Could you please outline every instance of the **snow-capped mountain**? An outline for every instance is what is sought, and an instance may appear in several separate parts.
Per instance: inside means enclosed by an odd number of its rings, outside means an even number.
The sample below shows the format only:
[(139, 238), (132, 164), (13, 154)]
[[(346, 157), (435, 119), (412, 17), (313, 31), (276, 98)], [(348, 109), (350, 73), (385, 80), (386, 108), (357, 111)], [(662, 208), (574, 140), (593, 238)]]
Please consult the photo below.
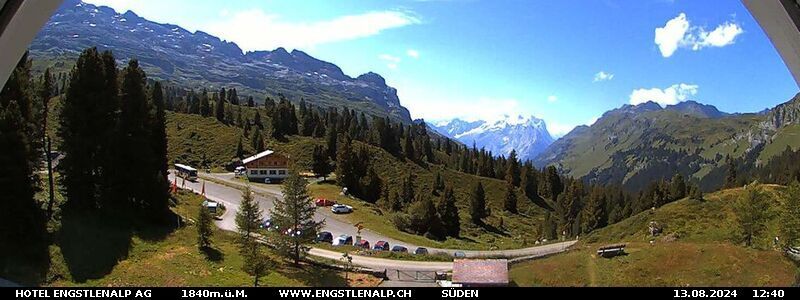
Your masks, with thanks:
[(507, 116), (494, 121), (488, 121), (480, 120), (471, 122), (459, 119), (448, 120), (430, 124), (430, 126), (440, 133), (463, 143), (468, 146), (474, 145), (480, 148), (484, 148), (496, 155), (508, 156), (512, 150), (516, 150), (520, 159), (525, 160), (532, 159), (547, 148), (554, 140), (548, 131), (544, 121), (535, 117)]

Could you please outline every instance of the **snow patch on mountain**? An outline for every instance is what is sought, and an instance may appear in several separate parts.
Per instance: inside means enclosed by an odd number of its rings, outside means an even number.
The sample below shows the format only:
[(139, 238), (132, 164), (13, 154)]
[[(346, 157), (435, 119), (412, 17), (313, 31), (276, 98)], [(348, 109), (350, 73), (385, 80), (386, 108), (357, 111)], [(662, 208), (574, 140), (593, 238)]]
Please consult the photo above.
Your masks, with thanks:
[(516, 150), (519, 158), (523, 160), (532, 159), (550, 145), (554, 140), (548, 131), (544, 121), (533, 116), (513, 116), (505, 115), (495, 120), (488, 120), (466, 121), (461, 119), (443, 120), (429, 125), (440, 133), (470, 146), (474, 145), (479, 148), (484, 148), (496, 155), (508, 156), (512, 150)]

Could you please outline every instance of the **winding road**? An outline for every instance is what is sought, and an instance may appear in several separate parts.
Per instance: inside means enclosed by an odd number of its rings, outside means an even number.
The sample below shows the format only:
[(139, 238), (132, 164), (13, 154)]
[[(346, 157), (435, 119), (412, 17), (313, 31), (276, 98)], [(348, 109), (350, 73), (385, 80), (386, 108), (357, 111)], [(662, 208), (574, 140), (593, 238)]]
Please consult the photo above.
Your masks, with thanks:
[[(242, 195), (240, 189), (245, 187), (245, 183), (234, 179), (232, 173), (215, 173), (211, 174), (200, 174), (201, 179), (195, 182), (185, 181), (179, 178), (177, 183), (179, 188), (191, 190), (199, 194), (205, 181), (205, 197), (224, 204), (227, 210), (220, 220), (215, 221), (216, 225), (223, 230), (236, 231), (235, 214), (238, 210)], [(442, 252), (451, 255), (457, 251), (463, 252), (467, 257), (538, 257), (565, 251), (569, 247), (576, 243), (576, 240), (526, 248), (507, 250), (474, 250), (440, 249), (427, 247), (432, 254)], [(378, 270), (439, 271), (452, 271), (452, 262), (414, 261), (396, 260), (353, 255), (352, 263), (358, 266)], [(318, 209), (314, 220), (325, 222), (323, 230), (331, 232), (335, 237), (344, 233), (355, 237), (357, 229), (352, 224), (332, 213), (327, 209)], [(259, 203), (264, 215), (268, 215), (277, 197), (282, 197), (279, 185), (251, 185), (255, 200)], [(412, 251), (419, 246), (387, 237), (364, 228), (361, 232), (362, 238), (374, 243), (380, 240), (387, 241), (392, 245), (402, 245), (407, 247)], [(308, 254), (319, 257), (336, 260), (341, 259), (342, 253), (313, 247)], [(169, 179), (174, 181), (174, 176), (171, 171)]]

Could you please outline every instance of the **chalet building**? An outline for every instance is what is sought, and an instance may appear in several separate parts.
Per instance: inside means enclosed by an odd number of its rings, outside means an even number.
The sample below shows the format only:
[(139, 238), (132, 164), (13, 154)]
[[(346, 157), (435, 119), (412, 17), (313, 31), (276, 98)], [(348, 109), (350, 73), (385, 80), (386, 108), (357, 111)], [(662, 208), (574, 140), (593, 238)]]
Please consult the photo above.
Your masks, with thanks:
[(288, 176), (289, 172), (289, 157), (285, 155), (279, 154), (271, 150), (267, 150), (265, 151), (244, 159), (242, 163), (245, 168), (245, 174), (250, 181), (267, 182), (273, 182), (280, 181)]
[(489, 287), (506, 286), (509, 284), (508, 271), (508, 261), (505, 259), (455, 259), (453, 263), (452, 283), (458, 286), (469, 287)]

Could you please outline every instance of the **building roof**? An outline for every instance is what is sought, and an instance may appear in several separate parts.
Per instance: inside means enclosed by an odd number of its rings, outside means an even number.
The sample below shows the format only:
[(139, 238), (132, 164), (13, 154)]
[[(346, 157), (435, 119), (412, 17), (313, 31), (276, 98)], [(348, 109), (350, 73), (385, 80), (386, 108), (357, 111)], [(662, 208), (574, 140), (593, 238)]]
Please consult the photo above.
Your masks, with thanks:
[(173, 165), (178, 168), (182, 168), (188, 171), (197, 171), (196, 169), (192, 167), (187, 165), (177, 163)]
[(275, 152), (271, 150), (267, 150), (262, 152), (244, 159), (242, 162), (244, 164), (250, 163), (251, 162), (262, 158), (270, 155), (274, 153)]
[(506, 259), (454, 259), (452, 280), (454, 283), (469, 284), (505, 285), (509, 283), (508, 274), (508, 263)]

